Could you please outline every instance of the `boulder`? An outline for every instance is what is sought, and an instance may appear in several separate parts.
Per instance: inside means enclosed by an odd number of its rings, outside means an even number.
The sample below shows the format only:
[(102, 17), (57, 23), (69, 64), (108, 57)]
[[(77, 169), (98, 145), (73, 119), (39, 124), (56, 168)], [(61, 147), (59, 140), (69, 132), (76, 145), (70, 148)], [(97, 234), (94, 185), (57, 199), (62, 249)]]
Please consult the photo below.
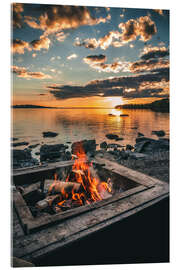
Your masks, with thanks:
[(120, 137), (118, 135), (114, 134), (106, 134), (105, 136), (109, 139), (118, 139)]
[(104, 142), (100, 143), (100, 148), (103, 149), (107, 149), (108, 147), (108, 145), (105, 140)]
[(128, 144), (126, 146), (126, 150), (130, 150), (130, 151), (134, 149), (134, 147), (132, 145)]
[(33, 158), (32, 159), (31, 152), (29, 149), (21, 150), (14, 150), (13, 148), (12, 153), (12, 158), (13, 168), (29, 167), (30, 166), (37, 165), (39, 163), (37, 159)]
[(138, 137), (140, 137), (144, 136), (144, 134), (140, 132), (138, 132)]
[(144, 140), (135, 144), (135, 150), (133, 151), (140, 153), (150, 154), (155, 152), (164, 151), (169, 151), (169, 140), (159, 140), (148, 139)]
[(12, 153), (13, 161), (27, 161), (31, 160), (32, 156), (31, 155), (31, 151), (25, 150), (13, 150)]
[(142, 142), (145, 141), (152, 141), (152, 142), (156, 141), (156, 140), (146, 137), (137, 137), (136, 139), (136, 143)]
[(112, 144), (108, 144), (107, 147), (110, 148), (120, 148), (125, 146), (119, 144), (113, 143)]
[(48, 131), (47, 132), (43, 132), (43, 137), (56, 137), (58, 134), (59, 133)]
[(158, 137), (162, 137), (166, 135), (167, 134), (163, 131), (165, 130), (160, 130), (158, 131), (152, 131), (152, 134), (154, 134), (158, 136)]
[(96, 140), (94, 139), (92, 140), (86, 140), (75, 142), (71, 145), (71, 147), (72, 151), (71, 149), (72, 154), (75, 154), (82, 150), (83, 151), (86, 153), (91, 153), (93, 154), (96, 150)]
[(40, 151), (40, 161), (53, 160), (58, 158), (58, 159), (60, 158), (62, 160), (66, 160), (66, 156), (65, 151), (68, 147), (67, 145), (61, 144), (49, 145), (45, 144), (41, 146)]

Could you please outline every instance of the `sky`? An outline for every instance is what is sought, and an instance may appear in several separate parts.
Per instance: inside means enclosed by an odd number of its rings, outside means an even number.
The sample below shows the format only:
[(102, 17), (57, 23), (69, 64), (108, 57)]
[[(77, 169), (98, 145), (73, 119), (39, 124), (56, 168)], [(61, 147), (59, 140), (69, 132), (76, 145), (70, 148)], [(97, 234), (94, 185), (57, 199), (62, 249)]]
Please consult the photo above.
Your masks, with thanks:
[(31, 104), (47, 106), (72, 107), (112, 107), (125, 103), (148, 103), (155, 100), (169, 97), (169, 10), (123, 8), (70, 6), (14, 3), (12, 7), (12, 40), (11, 44), (12, 62), (12, 104)]

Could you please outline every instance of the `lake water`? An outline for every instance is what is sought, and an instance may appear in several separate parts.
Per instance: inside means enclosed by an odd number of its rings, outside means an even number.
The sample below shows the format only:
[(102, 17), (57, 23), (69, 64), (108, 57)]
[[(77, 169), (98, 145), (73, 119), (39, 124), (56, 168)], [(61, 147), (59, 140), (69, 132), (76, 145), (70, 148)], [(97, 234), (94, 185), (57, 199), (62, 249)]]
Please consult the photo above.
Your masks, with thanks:
[[(104, 136), (108, 133), (112, 133), (124, 138), (124, 140), (117, 142), (122, 145), (130, 144), (134, 145), (137, 134), (139, 132), (143, 133), (146, 137), (157, 138), (156, 136), (151, 134), (152, 130), (165, 130), (167, 139), (169, 136), (169, 113), (164, 113), (154, 112), (150, 110), (127, 110), (129, 109), (119, 111), (122, 114), (128, 114), (128, 117), (110, 116), (107, 114), (112, 113), (112, 109), (13, 109), (12, 118), (12, 137), (16, 137), (20, 139), (16, 142), (26, 141), (31, 144), (42, 143), (52, 144), (57, 143), (73, 142), (85, 139), (96, 139), (97, 144), (105, 141), (109, 143), (116, 141), (109, 140)], [(45, 131), (54, 131), (60, 134), (54, 138), (43, 138), (42, 133)], [(23, 149), (25, 146), (17, 147), (15, 149)], [(116, 110), (113, 110), (113, 114), (117, 112)], [(34, 150), (32, 151), (37, 151), (38, 148)]]

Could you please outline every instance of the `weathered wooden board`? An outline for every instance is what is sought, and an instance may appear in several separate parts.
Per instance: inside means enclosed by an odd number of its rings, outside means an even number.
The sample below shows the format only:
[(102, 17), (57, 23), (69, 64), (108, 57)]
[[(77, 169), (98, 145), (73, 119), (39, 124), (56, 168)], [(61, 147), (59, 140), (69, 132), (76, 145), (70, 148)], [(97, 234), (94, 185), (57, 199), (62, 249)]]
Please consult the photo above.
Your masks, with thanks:
[(35, 259), (39, 256), (43, 254), (47, 253), (55, 249), (63, 246), (75, 240), (75, 239), (83, 237), (93, 231), (96, 231), (101, 229), (109, 223), (112, 223), (122, 219), (129, 215), (130, 215), (147, 207), (151, 204), (155, 203), (168, 195), (168, 184), (162, 185), (159, 184), (154, 187), (145, 190), (137, 194), (133, 194), (130, 196), (121, 200), (108, 204), (102, 207), (96, 209), (92, 209), (90, 212), (86, 212), (79, 216), (73, 217), (64, 221), (61, 223), (51, 227), (45, 229), (33, 234), (25, 236), (22, 236), (14, 240), (14, 256), (20, 257), (31, 261)]
[[(65, 247), (66, 245), (84, 237), (91, 233), (99, 231), (108, 226), (150, 206), (169, 196), (169, 186), (168, 184), (144, 174), (134, 171), (116, 163), (101, 159), (98, 159), (94, 162), (104, 163), (106, 169), (111, 170), (140, 184), (139, 186), (128, 190), (120, 194), (115, 195), (110, 198), (101, 201), (92, 205), (85, 206), (64, 212), (59, 223), (53, 225), (47, 228), (45, 227), (38, 231), (28, 235), (25, 235), (18, 224), (18, 219), (15, 213), (15, 218), (13, 230), (18, 232), (14, 232), (13, 247), (13, 256), (25, 259), (31, 261), (33, 261), (43, 255), (43, 256), (59, 248)], [(33, 232), (35, 223), (32, 222), (29, 227)], [(51, 221), (56, 217), (51, 216), (44, 218)], [(21, 175), (25, 176), (24, 172), (18, 172), (15, 176)], [(44, 217), (42, 220), (37, 221), (43, 224)], [(51, 169), (53, 170), (58, 167), (57, 165)], [(26, 221), (26, 214), (25, 216), (25, 223)]]
[(100, 164), (104, 164), (103, 168), (110, 170), (123, 176), (124, 177), (128, 178), (135, 181), (140, 184), (148, 187), (153, 186), (157, 181), (161, 181), (157, 179), (150, 176), (137, 171), (131, 169), (116, 163), (102, 158), (98, 158), (98, 157), (93, 161), (96, 163)]

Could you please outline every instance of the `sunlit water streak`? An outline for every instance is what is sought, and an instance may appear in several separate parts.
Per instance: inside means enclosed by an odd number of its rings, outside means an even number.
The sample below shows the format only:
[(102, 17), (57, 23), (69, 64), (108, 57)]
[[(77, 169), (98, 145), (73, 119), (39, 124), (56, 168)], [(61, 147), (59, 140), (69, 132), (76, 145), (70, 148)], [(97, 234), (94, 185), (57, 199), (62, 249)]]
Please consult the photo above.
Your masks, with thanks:
[[(115, 113), (115, 116), (110, 116), (108, 115), (115, 112), (110, 109), (13, 109), (12, 126), (12, 136), (20, 139), (16, 142), (27, 141), (31, 144), (42, 143), (60, 143), (73, 142), (85, 139), (96, 139), (97, 145), (103, 141), (110, 143), (116, 141), (109, 140), (104, 136), (108, 133), (112, 133), (124, 138), (124, 140), (117, 142), (122, 145), (130, 144), (134, 145), (137, 134), (139, 132), (143, 133), (146, 137), (157, 138), (156, 135), (151, 134), (152, 130), (163, 130), (167, 133), (165, 137), (169, 137), (169, 113), (164, 113), (154, 112), (150, 110), (121, 110), (120, 113), (130, 115), (127, 117), (122, 117), (118, 116), (119, 112)], [(54, 131), (60, 134), (54, 138), (43, 138), (42, 133), (45, 131)], [(17, 147), (15, 149), (23, 149), (25, 146)], [(37, 149), (33, 150), (37, 152)]]

